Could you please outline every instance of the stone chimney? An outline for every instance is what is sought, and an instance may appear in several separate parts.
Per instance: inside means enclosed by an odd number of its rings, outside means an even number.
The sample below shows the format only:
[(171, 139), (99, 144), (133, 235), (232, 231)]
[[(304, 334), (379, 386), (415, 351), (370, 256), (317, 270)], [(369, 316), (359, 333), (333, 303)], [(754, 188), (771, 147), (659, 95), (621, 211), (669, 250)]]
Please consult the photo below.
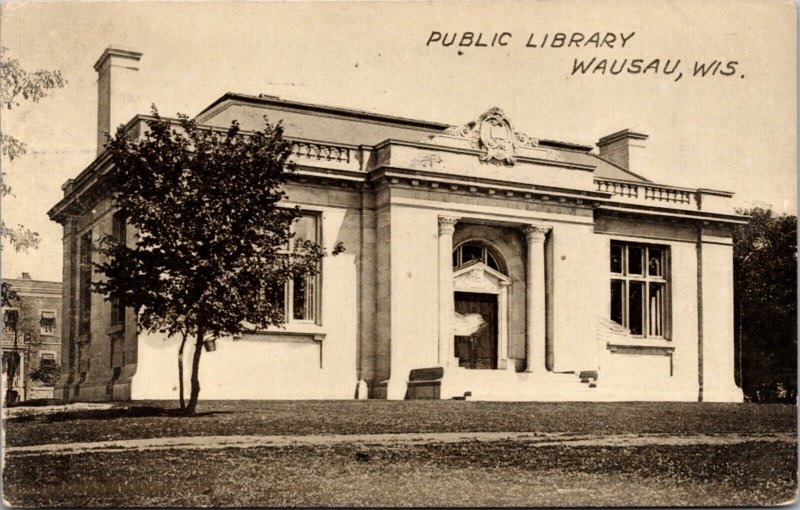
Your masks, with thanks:
[(643, 160), (645, 156), (645, 142), (649, 136), (645, 134), (626, 129), (603, 137), (597, 143), (600, 157), (610, 161), (626, 169), (633, 171), (639, 171), (643, 169)]
[(109, 46), (103, 53), (93, 67), (98, 74), (98, 106), (97, 155), (102, 152), (106, 143), (105, 133), (109, 132), (113, 135), (119, 125), (126, 123), (137, 113), (138, 103), (137, 99), (139, 92), (137, 85), (138, 63), (143, 53), (114, 46)]

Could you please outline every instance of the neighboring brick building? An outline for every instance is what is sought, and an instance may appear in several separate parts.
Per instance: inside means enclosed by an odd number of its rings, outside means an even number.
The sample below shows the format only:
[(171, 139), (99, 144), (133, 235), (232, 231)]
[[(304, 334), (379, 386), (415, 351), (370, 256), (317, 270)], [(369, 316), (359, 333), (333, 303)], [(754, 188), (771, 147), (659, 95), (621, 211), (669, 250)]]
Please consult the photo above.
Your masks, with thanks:
[(5, 397), (9, 364), (12, 359), (18, 360), (13, 386), (19, 400), (27, 400), (53, 397), (53, 381), (47, 378), (48, 369), (60, 366), (61, 348), (61, 326), (62, 288), (61, 282), (33, 280), (29, 273), (22, 273), (22, 278), (4, 280), (18, 297), (8, 306), (3, 306), (2, 371), (3, 399)]

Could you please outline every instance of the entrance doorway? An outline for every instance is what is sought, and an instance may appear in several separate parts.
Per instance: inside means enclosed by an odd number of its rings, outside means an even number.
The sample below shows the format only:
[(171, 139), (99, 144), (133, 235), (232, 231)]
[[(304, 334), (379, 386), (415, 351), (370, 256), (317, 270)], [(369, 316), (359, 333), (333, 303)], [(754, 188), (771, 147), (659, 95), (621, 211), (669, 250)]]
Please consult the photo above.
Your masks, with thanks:
[(463, 292), (454, 292), (455, 312), (472, 320), (476, 323), (475, 331), (468, 336), (455, 336), (455, 355), (459, 360), (459, 366), (470, 369), (497, 369), (498, 349), (497, 319), (498, 315), (498, 296), (494, 294)]

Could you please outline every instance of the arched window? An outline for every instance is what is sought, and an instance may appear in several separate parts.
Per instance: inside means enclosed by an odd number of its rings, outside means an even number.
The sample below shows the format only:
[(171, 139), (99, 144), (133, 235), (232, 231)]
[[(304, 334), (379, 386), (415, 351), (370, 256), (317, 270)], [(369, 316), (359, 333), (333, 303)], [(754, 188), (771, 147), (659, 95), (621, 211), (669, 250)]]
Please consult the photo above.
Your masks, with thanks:
[(463, 267), (476, 262), (481, 262), (485, 264), (489, 267), (500, 272), (505, 273), (500, 263), (500, 259), (488, 248), (484, 244), (474, 241), (468, 241), (455, 248), (453, 252), (453, 269), (457, 270)]

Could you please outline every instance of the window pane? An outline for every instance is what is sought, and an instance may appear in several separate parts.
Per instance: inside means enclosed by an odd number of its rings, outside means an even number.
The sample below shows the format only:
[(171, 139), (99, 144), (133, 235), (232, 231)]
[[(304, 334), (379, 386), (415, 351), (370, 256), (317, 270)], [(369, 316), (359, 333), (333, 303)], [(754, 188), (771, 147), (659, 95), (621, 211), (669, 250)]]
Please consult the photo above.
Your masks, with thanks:
[(663, 276), (663, 253), (662, 249), (650, 247), (648, 250), (648, 274), (651, 276)]
[(493, 255), (487, 251), (486, 255), (487, 257), (487, 266), (493, 269), (498, 271), (500, 270), (496, 260), (495, 259)]
[(6, 331), (13, 331), (16, 326), (18, 318), (18, 310), (6, 310), (4, 316), (4, 323)]
[(623, 246), (618, 244), (612, 243), (611, 248), (611, 269), (610, 267), (612, 273), (623, 273)]
[(317, 242), (316, 227), (316, 217), (309, 215), (303, 215), (295, 221), (291, 230), (295, 233), (294, 240), (303, 239), (307, 241)]
[(41, 325), (40, 329), (40, 333), (47, 334), (53, 334), (54, 332), (54, 321), (50, 321), (48, 322), (43, 322)]
[(465, 265), (473, 261), (483, 262), (484, 253), (484, 249), (482, 246), (473, 244), (467, 244), (462, 246), (462, 265)]
[(643, 253), (644, 251), (642, 247), (634, 246), (628, 246), (628, 274), (635, 275), (643, 275)]
[(454, 249), (452, 256), (452, 264), (455, 269), (459, 268), (460, 266), (458, 262), (458, 256), (460, 252), (460, 248), (455, 250)]
[(648, 335), (653, 336), (664, 336), (664, 329), (665, 285), (662, 283), (649, 283), (649, 290), (648, 313)]
[(276, 289), (267, 289), (267, 298), (271, 304), (277, 308), (280, 313), (279, 322), (285, 322), (286, 316), (286, 305), (285, 301), (286, 287), (289, 283), (285, 283), (287, 284)]
[(644, 282), (629, 281), (628, 317), (628, 328), (632, 335), (642, 335), (643, 329)]
[(122, 243), (126, 241), (126, 224), (120, 212), (116, 212), (112, 217), (112, 236), (115, 241), (119, 243)]
[(124, 322), (125, 312), (125, 307), (121, 305), (119, 299), (115, 299), (112, 301), (111, 320), (111, 324), (116, 325)]
[(619, 280), (611, 280), (611, 320), (621, 325), (624, 325), (623, 320), (623, 308), (624, 282)]
[(56, 320), (56, 313), (52, 311), (42, 311), (40, 319), (40, 333), (49, 335), (54, 333), (54, 329)]
[(298, 320), (312, 320), (313, 316), (312, 311), (313, 307), (311, 305), (313, 301), (309, 298), (313, 296), (313, 286), (311, 278), (303, 276), (294, 277), (293, 284), (293, 294), (292, 298), (293, 312), (293, 319)]
[(306, 293), (304, 303), (304, 320), (315, 321), (315, 298), (316, 290), (315, 286), (316, 278), (313, 276), (308, 276), (305, 278), (306, 288)]

